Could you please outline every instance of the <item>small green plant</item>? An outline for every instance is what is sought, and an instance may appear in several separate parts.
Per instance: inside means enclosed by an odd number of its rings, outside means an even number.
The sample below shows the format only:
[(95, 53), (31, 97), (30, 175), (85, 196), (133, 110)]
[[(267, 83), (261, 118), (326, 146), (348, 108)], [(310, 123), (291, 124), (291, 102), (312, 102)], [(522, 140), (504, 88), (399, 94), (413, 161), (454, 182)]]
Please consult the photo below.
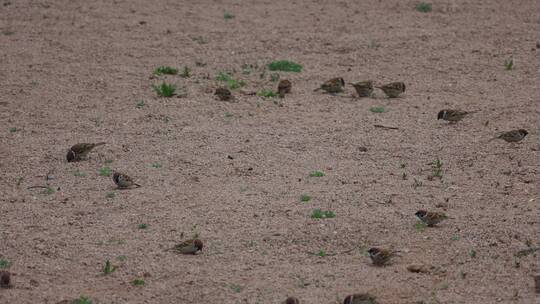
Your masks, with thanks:
[(332, 211), (323, 211), (320, 209), (314, 209), (312, 213), (311, 218), (318, 219), (330, 218), (334, 218), (336, 216), (334, 212)]
[(85, 177), (88, 175), (85, 172), (77, 170), (76, 172), (75, 170), (74, 174), (73, 172), (74, 176), (81, 177)]
[(104, 276), (110, 274), (116, 270), (117, 268), (116, 266), (112, 266), (109, 260), (106, 260), (105, 265), (103, 269)]
[(152, 85), (152, 86), (159, 97), (171, 97), (175, 95), (176, 95), (176, 86), (172, 84), (168, 84), (164, 82), (162, 84), (158, 85)]
[(106, 194), (106, 198), (109, 199), (113, 199), (115, 197), (115, 193), (113, 192), (107, 192)]
[(374, 113), (383, 113), (385, 112), (385, 108), (381, 106), (377, 107), (371, 107), (369, 110)]
[(319, 171), (317, 170), (312, 172), (308, 175), (311, 177), (321, 177), (325, 176), (325, 173), (321, 171)]
[(304, 194), (300, 197), (301, 202), (309, 202), (311, 200), (311, 196)]
[(8, 260), (2, 259), (0, 259), (0, 269), (5, 269), (10, 267), (11, 265), (11, 264)]
[(152, 167), (155, 168), (161, 168), (162, 167), (161, 163), (157, 162), (153, 162), (155, 163), (152, 163)]
[(93, 303), (89, 298), (82, 296), (79, 297), (79, 298), (72, 301), (73, 304), (91, 304)]
[(224, 14), (224, 18), (225, 20), (229, 20), (235, 18), (235, 14), (234, 16), (232, 13), (225, 11)]
[(427, 224), (421, 221), (417, 221), (415, 224), (415, 229), (420, 232), (425, 230), (427, 226)]
[(291, 61), (285, 60), (278, 60), (280, 61), (275, 61), (271, 62), (268, 66), (269, 70), (274, 71), (296, 72), (301, 72), (303, 67), (299, 64)]
[(471, 258), (475, 258), (477, 256), (477, 252), (473, 249), (469, 250), (469, 255)]
[(230, 284), (229, 288), (230, 287), (235, 293), (240, 293), (242, 290), (243, 289), (242, 286), (241, 286), (237, 284)]
[(104, 167), (99, 170), (99, 174), (100, 176), (104, 176), (106, 177), (111, 176), (112, 172), (112, 169), (110, 167), (106, 166), (107, 167)]
[(266, 98), (276, 97), (277, 95), (277, 93), (269, 89), (262, 89), (261, 91), (257, 92), (257, 96), (263, 97)]
[(135, 279), (131, 282), (133, 286), (141, 286), (145, 285), (145, 281), (142, 279)]
[(10, 129), (9, 127), (9, 132), (13, 133), (18, 131), (19, 130), (15, 127), (11, 127)]
[(160, 66), (154, 70), (154, 74), (157, 75), (161, 75), (165, 74), (170, 75), (176, 75), (178, 72), (179, 71), (175, 68), (167, 66)]
[(326, 252), (325, 251), (321, 249), (317, 254), (318, 256), (323, 257), (327, 256)]
[(49, 186), (46, 186), (45, 190), (44, 190), (43, 194), (48, 195), (53, 194), (55, 193), (55, 189)]
[(510, 59), (505, 60), (504, 64), (505, 68), (505, 70), (513, 70), (514, 66), (514, 62), (513, 58), (508, 58)]
[(442, 179), (443, 175), (443, 169), (442, 171), (443, 164), (441, 160), (439, 159), (438, 159), (433, 163), (434, 169), (433, 176), (438, 178)]
[(275, 82), (279, 81), (280, 77), (281, 76), (277, 73), (272, 73), (270, 76), (270, 78), (271, 82)]
[(417, 3), (415, 7), (417, 11), (426, 13), (427, 12), (431, 12), (432, 10), (432, 5), (431, 3), (421, 2), (419, 3)]
[(136, 104), (136, 108), (140, 109), (144, 107), (145, 105), (145, 101), (143, 100), (141, 100)]
[(223, 82), (225, 82), (229, 88), (233, 90), (241, 87), (245, 85), (245, 82), (234, 79), (231, 74), (230, 74), (226, 72), (219, 72), (217, 76), (216, 75), (216, 80)]
[(144, 229), (143, 230), (148, 228), (148, 225), (144, 223), (142, 223), (138, 225), (139, 230), (140, 229)]
[(191, 70), (188, 66), (184, 66), (184, 67), (181, 74), (179, 75), (184, 78), (189, 78), (191, 75)]
[(229, 112), (227, 112), (223, 115), (227, 118), (229, 118), (234, 116), (235, 115)]

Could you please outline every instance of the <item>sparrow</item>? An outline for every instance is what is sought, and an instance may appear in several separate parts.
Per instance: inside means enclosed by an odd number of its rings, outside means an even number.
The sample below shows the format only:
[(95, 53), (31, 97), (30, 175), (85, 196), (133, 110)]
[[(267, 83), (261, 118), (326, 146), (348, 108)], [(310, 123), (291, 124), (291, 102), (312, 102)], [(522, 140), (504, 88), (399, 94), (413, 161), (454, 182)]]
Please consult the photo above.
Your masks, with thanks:
[(184, 241), (176, 245), (172, 248), (168, 249), (169, 250), (173, 250), (179, 253), (184, 254), (195, 254), (199, 251), (202, 251), (203, 247), (203, 244), (201, 240), (197, 239), (191, 239)]
[(340, 78), (334, 78), (329, 80), (325, 82), (318, 88), (313, 91), (323, 90), (331, 94), (339, 93), (343, 91), (343, 87), (345, 86), (345, 83), (343, 78), (339, 77)]
[(278, 85), (278, 90), (277, 90), (280, 97), (280, 98), (284, 98), (285, 94), (290, 93), (292, 88), (292, 84), (289, 80), (285, 79), (284, 79), (280, 81)]
[(344, 300), (343, 304), (375, 304), (377, 303), (375, 297), (370, 295), (370, 294), (365, 293), (366, 294), (358, 294), (348, 295)]
[(448, 109), (443, 109), (438, 113), (437, 118), (438, 120), (441, 119), (451, 122), (457, 122), (464, 118), (466, 115), (470, 114), (475, 113), (475, 111), (467, 112), (467, 111)]
[(139, 184), (133, 182), (132, 178), (125, 174), (118, 172), (115, 171), (113, 174), (113, 180), (119, 189), (126, 189), (132, 187), (132, 186), (141, 187)]
[(232, 93), (231, 92), (228, 88), (222, 87), (217, 87), (214, 94), (222, 101), (228, 101), (232, 99), (233, 99)]
[(368, 250), (369, 257), (371, 258), (372, 262), (375, 266), (383, 266), (389, 263), (390, 259), (395, 255), (395, 253), (389, 250), (373, 247)]
[(429, 227), (432, 227), (437, 224), (448, 218), (449, 217), (445, 214), (441, 212), (437, 212), (422, 210), (420, 210), (415, 213), (415, 217), (416, 216)]
[(386, 84), (382, 86), (376, 86), (376, 87), (381, 89), (389, 98), (395, 98), (399, 96), (400, 94), (405, 92), (406, 87), (404, 83), (402, 82), (395, 82), (387, 84)]
[(7, 271), (0, 271), (0, 288), (7, 288), (11, 287), (11, 282), (10, 273)]
[(502, 139), (506, 141), (507, 142), (518, 142), (522, 140), (528, 135), (528, 131), (524, 129), (520, 129), (516, 130), (513, 130), (505, 132), (504, 132), (489, 141), (496, 139)]
[(355, 89), (359, 97), (370, 97), (373, 91), (373, 82), (369, 80), (368, 81), (364, 81), (350, 84), (355, 88)]
[(85, 158), (86, 158), (87, 154), (94, 148), (98, 146), (106, 144), (105, 142), (101, 142), (99, 143), (78, 143), (72, 146), (69, 150), (66, 157), (68, 162), (80, 161), (81, 160)]
[(299, 304), (300, 302), (297, 298), (293, 297), (289, 297), (282, 303), (285, 304)]

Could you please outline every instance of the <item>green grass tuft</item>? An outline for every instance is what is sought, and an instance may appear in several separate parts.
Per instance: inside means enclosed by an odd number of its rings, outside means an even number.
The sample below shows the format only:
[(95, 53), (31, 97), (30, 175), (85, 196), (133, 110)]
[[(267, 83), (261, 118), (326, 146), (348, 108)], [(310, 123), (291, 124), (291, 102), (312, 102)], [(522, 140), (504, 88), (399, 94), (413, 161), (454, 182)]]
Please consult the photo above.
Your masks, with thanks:
[(0, 259), (0, 269), (5, 269), (10, 267), (11, 266), (11, 262), (8, 262), (10, 261), (4, 259)]
[(385, 112), (385, 108), (381, 106), (377, 107), (371, 107), (369, 110), (374, 113), (383, 113)]
[(154, 74), (157, 75), (161, 75), (165, 74), (170, 75), (176, 75), (178, 72), (179, 71), (175, 68), (167, 66), (160, 66), (154, 70)]
[(235, 18), (235, 17), (236, 16), (231, 13), (226, 11), (225, 13), (224, 11), (224, 18), (225, 20), (229, 20)]
[(424, 231), (426, 229), (427, 225), (426, 223), (425, 225), (425, 223), (421, 221), (417, 221), (415, 224), (415, 229), (418, 231)]
[(106, 260), (105, 265), (103, 271), (104, 275), (106, 275), (110, 274), (116, 270), (117, 268), (116, 266), (112, 266), (109, 260)]
[(232, 77), (232, 75), (226, 72), (219, 72), (217, 76), (216, 75), (216, 80), (226, 83), (229, 89), (233, 90), (245, 86), (245, 82), (241, 80), (237, 80)]
[(277, 93), (269, 89), (262, 89), (261, 91), (257, 92), (257, 96), (263, 97), (265, 98), (269, 98), (276, 97), (277, 95)]
[(83, 296), (80, 296), (80, 298), (76, 299), (71, 302), (73, 304), (90, 304), (94, 303), (88, 298)]
[(311, 177), (321, 177), (325, 176), (325, 173), (321, 171), (319, 171), (317, 170), (312, 172), (308, 175)]
[(415, 8), (417, 11), (426, 13), (427, 12), (431, 12), (432, 10), (432, 5), (431, 3), (421, 2), (416, 4)]
[(296, 72), (301, 72), (303, 67), (299, 64), (291, 61), (283, 60), (279, 60), (281, 61), (275, 61), (271, 62), (268, 66), (269, 70), (274, 71)]
[(302, 196), (301, 194), (300, 201), (303, 202), (309, 202), (311, 200), (311, 196), (304, 194)]
[(145, 285), (145, 281), (142, 279), (135, 279), (131, 282), (133, 286), (141, 286)]
[(332, 211), (323, 211), (320, 209), (315, 209), (310, 217), (316, 219), (333, 218), (336, 216), (334, 212)]
[(99, 175), (102, 176), (107, 176), (105, 177), (111, 176), (112, 172), (112, 169), (109, 167), (104, 167), (99, 170)]
[(171, 97), (175, 95), (176, 95), (176, 86), (172, 84), (168, 84), (164, 82), (162, 84), (158, 85), (152, 85), (152, 86), (159, 97)]
[(10, 129), (9, 127), (9, 132), (13, 133), (18, 131), (19, 130), (15, 127), (11, 127)]
[(505, 65), (505, 70), (513, 70), (514, 66), (514, 62), (513, 58), (508, 58), (510, 59), (505, 60), (504, 67)]
[(138, 226), (139, 229), (147, 229), (148, 227), (148, 225), (144, 223), (140, 224)]
[(189, 78), (191, 75), (191, 70), (188, 66), (184, 66), (184, 67), (181, 74), (179, 75), (184, 78)]
[(136, 105), (136, 108), (140, 109), (144, 107), (145, 106), (145, 102), (144, 100), (140, 100)]

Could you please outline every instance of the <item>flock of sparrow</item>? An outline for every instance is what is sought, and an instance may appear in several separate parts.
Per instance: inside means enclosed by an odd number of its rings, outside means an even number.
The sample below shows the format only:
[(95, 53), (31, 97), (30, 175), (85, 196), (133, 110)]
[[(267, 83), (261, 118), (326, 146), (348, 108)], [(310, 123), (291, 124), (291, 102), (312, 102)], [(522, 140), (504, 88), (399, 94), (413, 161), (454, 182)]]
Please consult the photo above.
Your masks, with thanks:
[[(406, 85), (402, 82), (394, 82), (380, 86), (374, 86), (373, 81), (364, 81), (351, 84), (355, 89), (359, 97), (371, 97), (375, 88), (379, 88), (390, 98), (396, 98), (405, 92)], [(75, 162), (85, 160), (90, 152), (95, 148), (105, 144), (105, 142), (97, 143), (78, 143), (72, 146), (67, 153), (66, 158), (68, 162)], [(384, 266), (390, 264), (393, 257), (399, 255), (397, 251), (376, 247), (372, 247), (367, 252), (373, 265), (378, 266)], [(203, 250), (203, 243), (200, 239), (194, 238), (182, 242), (169, 249), (181, 254), (195, 254)], [(422, 210), (415, 212), (415, 216), (427, 226), (432, 227), (447, 219), (447, 215), (441, 212)], [(322, 90), (330, 94), (337, 94), (343, 92), (345, 86), (345, 82), (343, 78), (334, 78), (325, 82), (314, 91)], [(469, 114), (474, 113), (455, 109), (443, 109), (437, 114), (437, 119), (442, 119), (454, 123), (459, 121)], [(142, 186), (134, 182), (131, 177), (124, 173), (113, 171), (112, 179), (118, 189), (126, 189)], [(492, 139), (502, 139), (508, 142), (518, 142), (522, 140), (527, 136), (528, 132), (523, 129), (519, 129), (501, 133)], [(372, 304), (376, 303), (375, 298), (367, 293), (350, 295), (345, 298), (344, 304)], [(284, 79), (279, 82), (277, 90), (279, 96), (283, 98), (292, 91), (292, 83), (288, 80)], [(233, 97), (231, 91), (224, 87), (216, 88), (215, 94), (221, 100), (229, 100)], [(10, 287), (10, 273), (6, 271), (0, 271), (0, 287)], [(288, 297), (284, 303), (287, 304), (298, 304), (299, 300), (294, 297)]]

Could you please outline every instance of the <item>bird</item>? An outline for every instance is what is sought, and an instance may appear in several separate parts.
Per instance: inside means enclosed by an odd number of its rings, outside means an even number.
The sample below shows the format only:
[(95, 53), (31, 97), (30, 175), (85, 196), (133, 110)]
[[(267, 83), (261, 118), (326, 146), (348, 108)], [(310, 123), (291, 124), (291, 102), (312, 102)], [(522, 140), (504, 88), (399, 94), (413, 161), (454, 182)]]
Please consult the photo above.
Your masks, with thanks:
[(131, 187), (133, 186), (140, 187), (142, 186), (138, 184), (133, 181), (132, 178), (127, 175), (126, 174), (115, 171), (113, 174), (113, 180), (119, 189), (126, 189)]
[(285, 304), (298, 304), (301, 302), (295, 297), (289, 297), (282, 303)]
[(375, 266), (383, 266), (389, 263), (391, 258), (395, 255), (395, 252), (385, 249), (374, 247), (373, 247), (368, 250), (369, 257), (371, 258), (372, 262)]
[(376, 87), (381, 89), (389, 98), (395, 98), (397, 97), (401, 94), (405, 92), (406, 87), (404, 83), (402, 82), (393, 82), (380, 86), (376, 86)]
[(66, 156), (68, 162), (73, 162), (83, 160), (92, 149), (98, 146), (107, 144), (104, 142), (101, 142), (97, 143), (78, 143), (72, 146), (69, 150)]
[(377, 302), (375, 297), (369, 294), (365, 293), (357, 293), (359, 294), (355, 294), (349, 295), (344, 299), (343, 304), (376, 304)]
[(234, 98), (231, 92), (228, 88), (222, 87), (217, 87), (214, 94), (222, 101), (228, 101)]
[(173, 250), (179, 253), (184, 254), (195, 254), (199, 251), (202, 251), (203, 247), (203, 244), (201, 240), (197, 239), (191, 239), (184, 241), (176, 245), (172, 248), (168, 249), (169, 250)]
[(448, 218), (449, 217), (445, 214), (441, 212), (428, 211), (424, 210), (420, 210), (415, 213), (415, 214), (419, 219), (429, 227), (432, 227), (437, 224)]
[(506, 141), (507, 142), (518, 142), (522, 140), (528, 135), (528, 131), (524, 129), (519, 129), (517, 130), (513, 130), (501, 133), (501, 134), (491, 139), (490, 141), (496, 139), (502, 139)]
[(466, 115), (471, 114), (477, 112), (475, 111), (469, 111), (471, 112), (461, 110), (453, 109), (443, 109), (438, 113), (437, 118), (438, 120), (441, 119), (448, 121), (452, 123), (457, 122), (463, 119)]
[(292, 84), (289, 80), (285, 79), (284, 79), (280, 81), (278, 85), (278, 93), (280, 97), (280, 98), (284, 98), (285, 94), (286, 94), (290, 93), (292, 88)]
[(315, 89), (315, 91), (322, 90), (326, 91), (328, 93), (333, 94), (342, 92), (345, 85), (345, 82), (343, 78), (339, 77), (337, 78), (333, 78), (323, 83), (319, 88)]
[(369, 80), (368, 81), (364, 81), (355, 83), (351, 83), (351, 84), (355, 89), (359, 97), (370, 97), (373, 91), (373, 81)]
[(7, 271), (0, 271), (0, 288), (7, 288), (11, 287), (11, 276), (9, 272)]

